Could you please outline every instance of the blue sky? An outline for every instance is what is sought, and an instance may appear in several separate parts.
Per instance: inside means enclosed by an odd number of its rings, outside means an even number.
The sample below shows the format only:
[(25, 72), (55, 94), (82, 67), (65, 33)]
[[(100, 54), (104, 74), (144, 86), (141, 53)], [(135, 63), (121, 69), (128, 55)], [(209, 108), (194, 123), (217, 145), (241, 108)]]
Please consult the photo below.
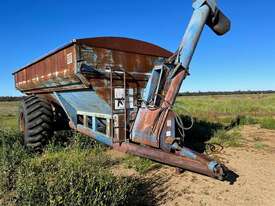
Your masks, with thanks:
[[(16, 69), (75, 38), (80, 38), (102, 36), (121, 36), (139, 39), (154, 43), (172, 51), (176, 50), (192, 13), (191, 0), (172, 0), (168, 1), (152, 0), (80, 0), (76, 1), (64, 0), (10, 0), (1, 2), (0, 9), (0, 95), (21, 95), (14, 88), (13, 78), (11, 74)], [(184, 83), (181, 91), (203, 91), (262, 90), (275, 89), (275, 2), (271, 0), (262, 1), (254, 1), (220, 0), (219, 4), (222, 9), (232, 21), (232, 31), (223, 37), (216, 36), (210, 29), (206, 28), (203, 34), (190, 67), (191, 75)]]

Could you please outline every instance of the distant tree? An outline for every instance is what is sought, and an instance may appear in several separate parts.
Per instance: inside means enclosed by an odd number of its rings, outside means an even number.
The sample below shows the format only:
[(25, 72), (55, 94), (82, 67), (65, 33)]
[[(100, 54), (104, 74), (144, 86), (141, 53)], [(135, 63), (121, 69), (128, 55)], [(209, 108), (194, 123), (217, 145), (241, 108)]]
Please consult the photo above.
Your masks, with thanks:
[(19, 101), (23, 99), (25, 97), (23, 96), (18, 97), (10, 96), (3, 96), (1, 97), (0, 95), (0, 101)]

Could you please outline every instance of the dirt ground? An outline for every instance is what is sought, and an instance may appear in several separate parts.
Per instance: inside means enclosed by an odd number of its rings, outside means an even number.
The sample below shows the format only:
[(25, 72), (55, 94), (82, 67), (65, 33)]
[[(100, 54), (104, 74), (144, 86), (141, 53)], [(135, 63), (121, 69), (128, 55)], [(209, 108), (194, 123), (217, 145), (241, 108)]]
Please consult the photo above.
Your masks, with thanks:
[[(255, 205), (271, 206), (275, 206), (275, 131), (262, 129), (256, 125), (254, 126), (244, 126), (241, 132), (245, 142), (245, 146), (238, 148), (225, 148), (221, 153), (217, 155), (229, 168), (239, 175), (237, 181), (232, 185), (227, 182), (223, 182), (207, 177), (189, 172), (185, 172), (181, 174), (176, 174), (175, 169), (167, 166), (161, 167), (160, 169), (154, 170), (148, 173), (145, 178), (150, 179), (152, 183), (152, 189), (155, 199), (157, 205), (168, 205), (166, 206), (189, 205), (227, 205), (231, 206), (242, 205), (257, 206)], [(120, 173), (135, 175), (132, 170), (125, 171), (120, 169)]]

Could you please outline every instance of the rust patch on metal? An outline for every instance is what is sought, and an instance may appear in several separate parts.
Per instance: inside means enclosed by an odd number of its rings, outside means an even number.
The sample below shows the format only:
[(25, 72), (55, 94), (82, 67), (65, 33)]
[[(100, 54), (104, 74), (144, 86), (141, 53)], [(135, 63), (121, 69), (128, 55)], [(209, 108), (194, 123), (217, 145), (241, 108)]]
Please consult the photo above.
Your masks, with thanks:
[(21, 91), (25, 91), (43, 89), (49, 88), (60, 87), (71, 85), (80, 84), (79, 79), (75, 75), (75, 70), (76, 60), (72, 57), (75, 56), (75, 50), (74, 45), (63, 50), (58, 52), (54, 55), (50, 56), (42, 61), (36, 63), (29, 66), (18, 72), (14, 73), (16, 88)]
[[(67, 90), (71, 90), (82, 85), (82, 89), (90, 86), (85, 83), (89, 82), (91, 86), (95, 88), (108, 86), (108, 71), (107, 73), (107, 77), (102, 76), (84, 75), (84, 78), (81, 78), (79, 68), (83, 62), (104, 72), (111, 67), (121, 68), (113, 70), (121, 70), (122, 75), (124, 71), (128, 73), (127, 78), (127, 82), (136, 81), (144, 87), (151, 70), (158, 61), (163, 61), (163, 59), (169, 57), (172, 53), (158, 46), (145, 42), (137, 40), (125, 38), (107, 37), (101, 37), (99, 38), (79, 39), (57, 50), (26, 66), (14, 73), (16, 88), (23, 92), (30, 93), (52, 92), (57, 88), (62, 91)], [(119, 84), (119, 71), (115, 78), (114, 84)]]
[(111, 50), (123, 51), (129, 53), (133, 53), (151, 56), (161, 57), (165, 57), (167, 58), (171, 56), (172, 54), (171, 52), (156, 45), (146, 42), (138, 40), (130, 39), (131, 38), (110, 37), (99, 37), (98, 38), (94, 38), (80, 39), (75, 41), (79, 44), (84, 44), (92, 47), (103, 48)]
[(175, 154), (164, 152), (158, 149), (151, 148), (133, 144), (129, 143), (123, 143), (121, 144), (113, 144), (113, 148), (119, 151), (126, 153), (137, 155), (141, 157), (147, 158), (160, 162), (164, 163), (168, 165), (184, 169), (202, 174), (212, 177), (216, 175), (208, 169), (207, 165), (200, 162), (196, 160), (194, 160), (184, 157), (175, 155)]

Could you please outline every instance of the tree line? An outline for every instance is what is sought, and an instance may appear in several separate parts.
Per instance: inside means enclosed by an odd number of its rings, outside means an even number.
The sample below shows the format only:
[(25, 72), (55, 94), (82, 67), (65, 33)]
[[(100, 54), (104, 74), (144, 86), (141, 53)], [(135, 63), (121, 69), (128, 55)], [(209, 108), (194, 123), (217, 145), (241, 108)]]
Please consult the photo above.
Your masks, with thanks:
[(275, 93), (275, 91), (273, 90), (267, 90), (265, 91), (216, 91), (198, 92), (182, 92), (177, 96), (201, 96), (218, 95), (234, 95), (251, 94), (271, 94)]
[[(251, 94), (271, 94), (275, 93), (275, 91), (273, 90), (267, 90), (265, 91), (217, 91), (197, 92), (182, 92), (177, 96), (201, 96), (218, 95), (234, 95)], [(19, 101), (23, 99), (25, 97), (23, 96), (0, 96), (0, 101)]]
[(0, 101), (19, 101), (23, 99), (25, 97), (23, 96), (15, 96), (17, 97), (13, 96), (0, 96)]

